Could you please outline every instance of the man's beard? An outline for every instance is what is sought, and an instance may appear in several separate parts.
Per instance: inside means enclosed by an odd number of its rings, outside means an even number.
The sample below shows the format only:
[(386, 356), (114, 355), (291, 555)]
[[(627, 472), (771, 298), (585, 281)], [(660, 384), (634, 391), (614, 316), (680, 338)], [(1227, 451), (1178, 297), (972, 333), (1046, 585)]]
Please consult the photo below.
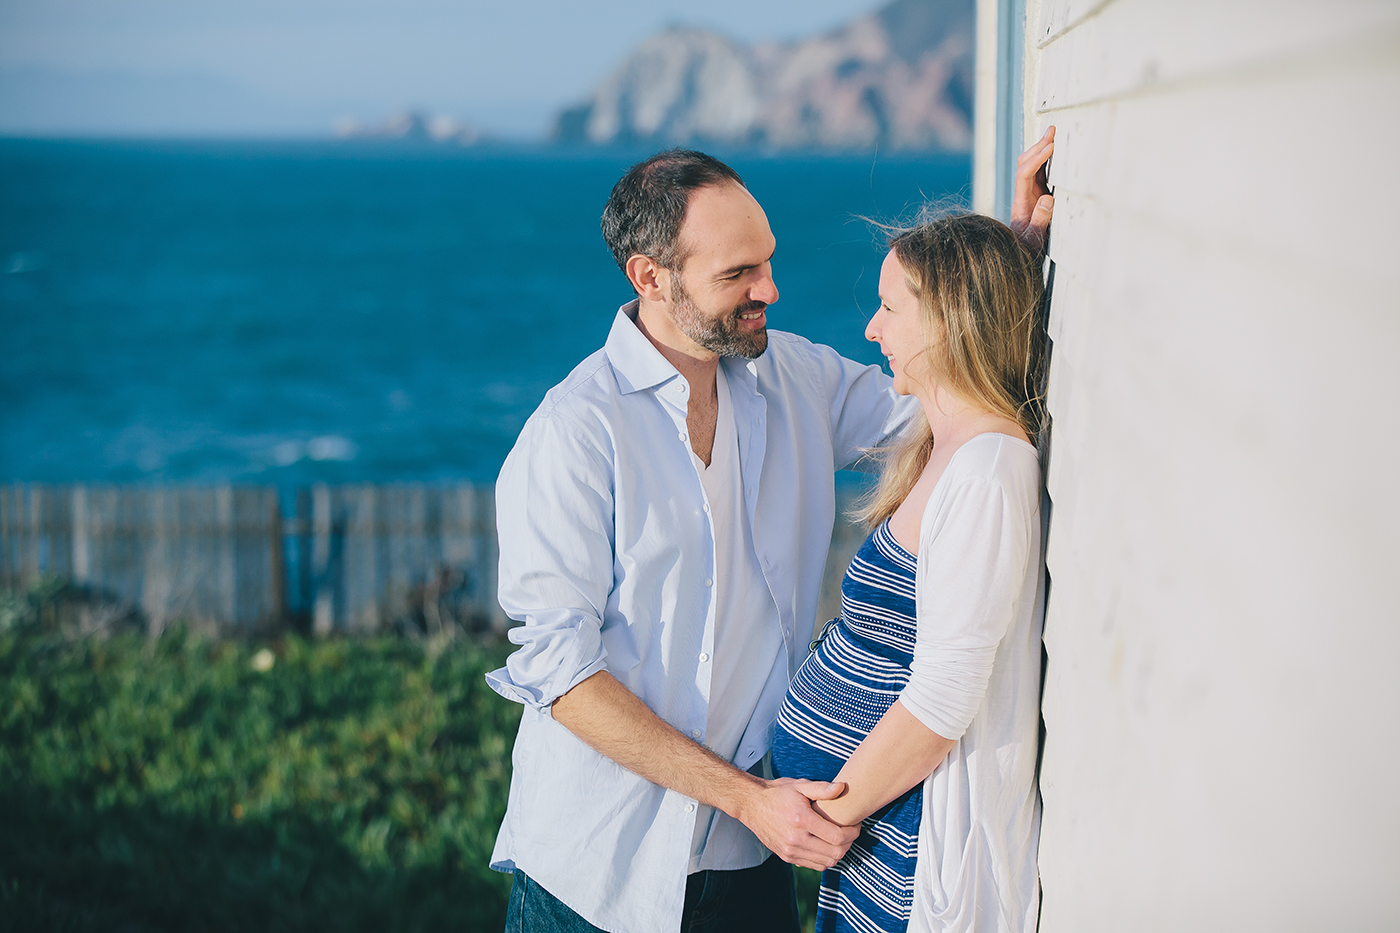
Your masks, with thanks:
[(673, 318), (678, 328), (688, 337), (704, 348), (720, 355), (755, 359), (765, 352), (768, 342), (766, 327), (752, 333), (745, 333), (740, 328), (739, 315), (766, 308), (766, 302), (746, 302), (729, 314), (714, 318), (706, 316), (694, 302), (678, 275), (673, 275)]

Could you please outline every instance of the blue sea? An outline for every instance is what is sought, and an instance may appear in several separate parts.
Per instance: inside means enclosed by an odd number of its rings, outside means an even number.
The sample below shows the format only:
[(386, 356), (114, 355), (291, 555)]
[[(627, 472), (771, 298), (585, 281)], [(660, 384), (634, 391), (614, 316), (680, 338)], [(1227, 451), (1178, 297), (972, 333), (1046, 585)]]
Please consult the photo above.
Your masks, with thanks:
[[(0, 140), (0, 481), (256, 483), (286, 487), (311, 482), (493, 480), (524, 421), (553, 384), (602, 343), (629, 289), (602, 241), (597, 221), (614, 181), (643, 153), (454, 150), (346, 143), (163, 143)], [(782, 297), (770, 310), (770, 327), (797, 332), (863, 362), (882, 361), (861, 334), (876, 301), (881, 235), (860, 217), (899, 220), (930, 199), (966, 198), (971, 175), (966, 158), (734, 156), (729, 158), (767, 212), (778, 243), (773, 272)]]

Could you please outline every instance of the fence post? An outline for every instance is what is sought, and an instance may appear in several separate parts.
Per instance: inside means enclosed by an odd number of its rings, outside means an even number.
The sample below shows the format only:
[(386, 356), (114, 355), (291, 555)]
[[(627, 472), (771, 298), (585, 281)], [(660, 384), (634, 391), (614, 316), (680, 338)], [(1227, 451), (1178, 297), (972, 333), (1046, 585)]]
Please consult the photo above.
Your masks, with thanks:
[(11, 568), (15, 544), (12, 538), (13, 508), (11, 502), (15, 486), (8, 487), (0, 486), (0, 584), (11, 586), (16, 584)]
[(500, 606), (497, 596), (498, 586), (499, 550), (496, 529), (496, 504), (493, 486), (476, 488), (476, 538), (479, 544), (478, 565), (481, 583), (481, 591), (478, 597), (481, 601), (483, 615), (489, 620), (492, 631), (499, 635), (505, 633), (511, 622)]
[(331, 489), (325, 483), (317, 483), (312, 488), (312, 572), (314, 584), (313, 633), (318, 636), (328, 636), (334, 627), (334, 592), (337, 581), (332, 579), (332, 540), (333, 526)]
[(90, 581), (90, 533), (88, 507), (89, 503), (88, 488), (84, 485), (77, 485), (72, 491), (72, 543), (73, 552), (72, 557), (73, 577), (76, 584), (86, 586)]
[(43, 498), (43, 488), (38, 484), (31, 484), (28, 489), (24, 528), (26, 537), (25, 546), (22, 552), (23, 556), (22, 575), (25, 582), (32, 583), (38, 578), (40, 571), (40, 508)]
[(163, 632), (170, 611), (173, 593), (172, 553), (169, 544), (169, 493), (163, 488), (156, 488), (145, 498), (145, 519), (148, 524), (149, 536), (142, 552), (143, 558), (141, 575), (142, 607), (146, 617), (148, 636), (157, 637)]
[(270, 538), (271, 586), (270, 624), (279, 628), (286, 623), (288, 601), (286, 565), (285, 559), (283, 519), (280, 504), (280, 496), (276, 490), (272, 490), (267, 494), (270, 501), (268, 518)]
[(380, 514), (378, 488), (368, 484), (360, 484), (346, 490), (352, 505), (346, 523), (342, 565), (346, 623), (357, 633), (378, 631), (382, 621), (379, 603), (383, 594), (382, 555), (385, 545), (383, 524)]
[(297, 491), (293, 532), (297, 538), (297, 562), (293, 578), (297, 587), (297, 613), (305, 616), (305, 622), (311, 621), (312, 608), (311, 573), (311, 490), (300, 487)]
[(233, 490), (229, 484), (217, 486), (214, 493), (216, 536), (218, 542), (217, 573), (218, 586), (217, 597), (218, 614), (227, 625), (236, 618), (236, 583)]

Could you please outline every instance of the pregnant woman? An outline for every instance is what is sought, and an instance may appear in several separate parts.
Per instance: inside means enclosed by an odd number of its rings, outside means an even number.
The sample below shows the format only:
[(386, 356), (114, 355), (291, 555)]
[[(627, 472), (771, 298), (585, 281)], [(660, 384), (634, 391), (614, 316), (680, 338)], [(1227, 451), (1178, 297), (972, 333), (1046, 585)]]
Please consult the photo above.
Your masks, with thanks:
[(816, 930), (831, 931), (1035, 931), (1038, 902), (1036, 863), (1040, 803), (1035, 782), (1041, 661), (1040, 464), (1035, 446), (1043, 342), (1037, 320), (1042, 286), (1037, 264), (1009, 228), (988, 217), (965, 213), (928, 222), (894, 237), (880, 274), (880, 306), (865, 332), (888, 357), (896, 391), (918, 397), (923, 411), (898, 447), (882, 452), (883, 476), (861, 515), (874, 528), (844, 576), (841, 616), (828, 623), (793, 681), (775, 727), (772, 762), (780, 776), (847, 782), (845, 796), (814, 805), (835, 822), (863, 829), (843, 860), (823, 874)]

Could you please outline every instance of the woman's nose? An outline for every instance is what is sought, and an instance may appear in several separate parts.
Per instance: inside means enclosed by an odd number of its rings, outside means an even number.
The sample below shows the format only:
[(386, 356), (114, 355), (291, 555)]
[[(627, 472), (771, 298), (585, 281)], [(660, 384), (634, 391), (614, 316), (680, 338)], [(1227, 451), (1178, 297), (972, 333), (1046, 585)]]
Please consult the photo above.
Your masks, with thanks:
[(880, 325), (882, 317), (882, 310), (877, 310), (868, 323), (864, 333), (866, 339), (873, 342), (878, 342), (880, 338)]

